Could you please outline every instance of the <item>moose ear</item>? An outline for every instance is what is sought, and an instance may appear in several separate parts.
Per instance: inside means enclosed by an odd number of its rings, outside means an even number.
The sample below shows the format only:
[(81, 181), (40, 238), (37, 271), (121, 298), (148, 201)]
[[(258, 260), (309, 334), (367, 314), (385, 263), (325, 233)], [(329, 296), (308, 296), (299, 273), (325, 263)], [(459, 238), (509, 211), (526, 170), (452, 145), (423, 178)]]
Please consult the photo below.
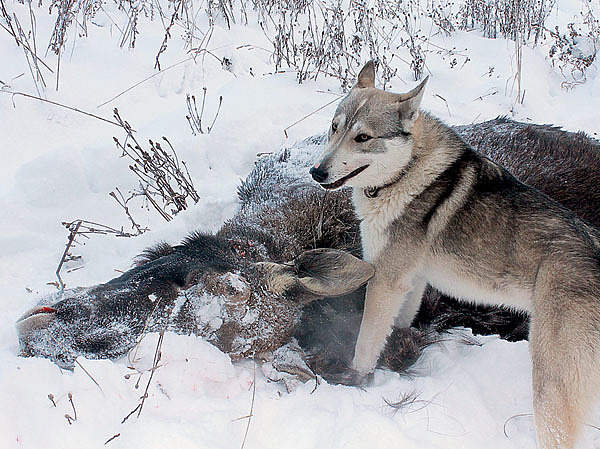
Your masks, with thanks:
[(375, 270), (372, 265), (344, 251), (332, 249), (316, 249), (303, 252), (294, 262), (299, 285), (308, 292), (320, 296), (338, 296), (353, 292), (374, 276)]
[(423, 96), (425, 86), (427, 83), (429, 76), (427, 76), (419, 85), (407, 93), (397, 95), (400, 109), (400, 117), (404, 131), (410, 131), (418, 116), (418, 112)]
[(365, 88), (369, 87), (374, 88), (375, 86), (375, 69), (374, 62), (371, 60), (365, 64), (365, 65), (361, 70), (358, 76), (357, 82), (355, 87), (360, 88)]

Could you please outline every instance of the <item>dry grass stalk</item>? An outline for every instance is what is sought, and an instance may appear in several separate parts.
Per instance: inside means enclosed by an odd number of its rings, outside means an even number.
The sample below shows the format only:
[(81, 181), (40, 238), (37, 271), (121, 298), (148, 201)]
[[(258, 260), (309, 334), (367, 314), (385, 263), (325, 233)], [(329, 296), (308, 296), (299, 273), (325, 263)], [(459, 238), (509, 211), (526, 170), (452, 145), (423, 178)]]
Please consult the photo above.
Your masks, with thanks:
[[(7, 90), (0, 90), (0, 92), (12, 95), (13, 97), (18, 96), (23, 96), (23, 97), (41, 101), (45, 103), (51, 104), (57, 106), (91, 117), (95, 118), (102, 121), (109, 123), (113, 125), (121, 127), (122, 126), (118, 123), (110, 120), (88, 112), (79, 109), (74, 107), (43, 98), (39, 96), (32, 95), (22, 92), (18, 92)], [(13, 98), (13, 106), (16, 107), (16, 106)], [(130, 131), (135, 132), (133, 129)]]
[(165, 150), (160, 143), (149, 140), (150, 147), (148, 151), (143, 149), (133, 134), (131, 126), (121, 118), (117, 109), (113, 111), (117, 121), (126, 132), (126, 136), (123, 144), (114, 136), (114, 140), (123, 157), (128, 157), (132, 163), (128, 167), (138, 177), (140, 185), (139, 190), (130, 191), (130, 197), (125, 203), (135, 197), (143, 196), (166, 221), (170, 221), (174, 215), (188, 208), (187, 202), (188, 198), (196, 203), (200, 200), (184, 160), (180, 161), (173, 147), (168, 139), (163, 136), (162, 140), (167, 144), (169, 151)]
[[(204, 86), (200, 113), (198, 113), (195, 95), (186, 95), (186, 103), (188, 110), (188, 114), (186, 118), (190, 126), (193, 135), (201, 134), (205, 134), (205, 131), (202, 126), (202, 122), (205, 105), (207, 90)], [(206, 130), (206, 134), (210, 134), (221, 108), (223, 97), (220, 96), (217, 110), (210, 126)]]
[(246, 442), (251, 422), (253, 415), (255, 401), (256, 391), (256, 368), (257, 362), (253, 357), (253, 373), (252, 394), (251, 405), (249, 413), (246, 417), (243, 417), (248, 419), (247, 424), (242, 442), (240, 449), (244, 449)]

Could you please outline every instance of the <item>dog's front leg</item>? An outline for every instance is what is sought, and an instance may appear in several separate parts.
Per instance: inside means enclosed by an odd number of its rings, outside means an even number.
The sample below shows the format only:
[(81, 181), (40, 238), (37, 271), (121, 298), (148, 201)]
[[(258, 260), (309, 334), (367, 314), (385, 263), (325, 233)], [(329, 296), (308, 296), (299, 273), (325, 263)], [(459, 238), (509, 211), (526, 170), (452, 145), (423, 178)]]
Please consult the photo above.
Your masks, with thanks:
[(391, 283), (385, 273), (379, 272), (368, 284), (364, 311), (359, 334), (355, 349), (353, 368), (361, 374), (366, 375), (373, 371), (387, 338), (390, 334), (396, 318), (401, 309), (412, 316), (403, 317), (403, 321), (408, 327), (417, 310), (426, 284), (412, 276), (407, 277), (396, 282)]

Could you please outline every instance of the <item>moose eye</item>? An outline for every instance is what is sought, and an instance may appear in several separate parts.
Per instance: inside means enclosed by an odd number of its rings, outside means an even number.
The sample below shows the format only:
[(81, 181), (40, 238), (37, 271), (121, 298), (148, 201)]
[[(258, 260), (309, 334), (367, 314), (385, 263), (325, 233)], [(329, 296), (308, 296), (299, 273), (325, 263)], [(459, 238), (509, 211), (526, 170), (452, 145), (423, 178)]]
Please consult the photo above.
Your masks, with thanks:
[(366, 134), (362, 133), (356, 136), (354, 140), (359, 143), (365, 142), (371, 139), (372, 137)]
[(337, 125), (334, 121), (331, 126), (332, 132), (335, 133), (337, 129)]

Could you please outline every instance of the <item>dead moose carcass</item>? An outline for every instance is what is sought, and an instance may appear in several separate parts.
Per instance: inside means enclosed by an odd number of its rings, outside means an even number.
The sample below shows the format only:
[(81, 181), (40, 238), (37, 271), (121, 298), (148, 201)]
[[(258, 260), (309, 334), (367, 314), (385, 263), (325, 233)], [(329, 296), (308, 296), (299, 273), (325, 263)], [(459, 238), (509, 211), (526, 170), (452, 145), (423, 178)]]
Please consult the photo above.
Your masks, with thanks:
[[(261, 159), (239, 188), (240, 210), (215, 236), (196, 232), (176, 247), (162, 243), (146, 251), (133, 269), (115, 279), (95, 287), (68, 289), (43, 299), (39, 306), (25, 313), (17, 323), (22, 354), (47, 357), (66, 367), (71, 366), (78, 355), (90, 358), (114, 358), (126, 354), (145, 332), (166, 328), (175, 332), (200, 335), (236, 359), (244, 357), (272, 358), (272, 365), (281, 371), (310, 375), (311, 371), (335, 381), (353, 382), (348, 369), (361, 319), (364, 290), (361, 286), (373, 275), (373, 267), (360, 260), (360, 237), (348, 190), (326, 192), (312, 182), (307, 171), (324, 146), (325, 136), (316, 136)], [(500, 118), (483, 123), (456, 127), (456, 132), (478, 150), (501, 164), (521, 180), (541, 190), (596, 226), (600, 226), (600, 143), (580, 133), (570, 133), (551, 126), (531, 125)], [(472, 327), (476, 333), (498, 333), (513, 340), (527, 337), (527, 317), (504, 310), (464, 304), (428, 289), (412, 329), (395, 329), (379, 362), (389, 368), (401, 372), (413, 363), (434, 334), (454, 326)]]

